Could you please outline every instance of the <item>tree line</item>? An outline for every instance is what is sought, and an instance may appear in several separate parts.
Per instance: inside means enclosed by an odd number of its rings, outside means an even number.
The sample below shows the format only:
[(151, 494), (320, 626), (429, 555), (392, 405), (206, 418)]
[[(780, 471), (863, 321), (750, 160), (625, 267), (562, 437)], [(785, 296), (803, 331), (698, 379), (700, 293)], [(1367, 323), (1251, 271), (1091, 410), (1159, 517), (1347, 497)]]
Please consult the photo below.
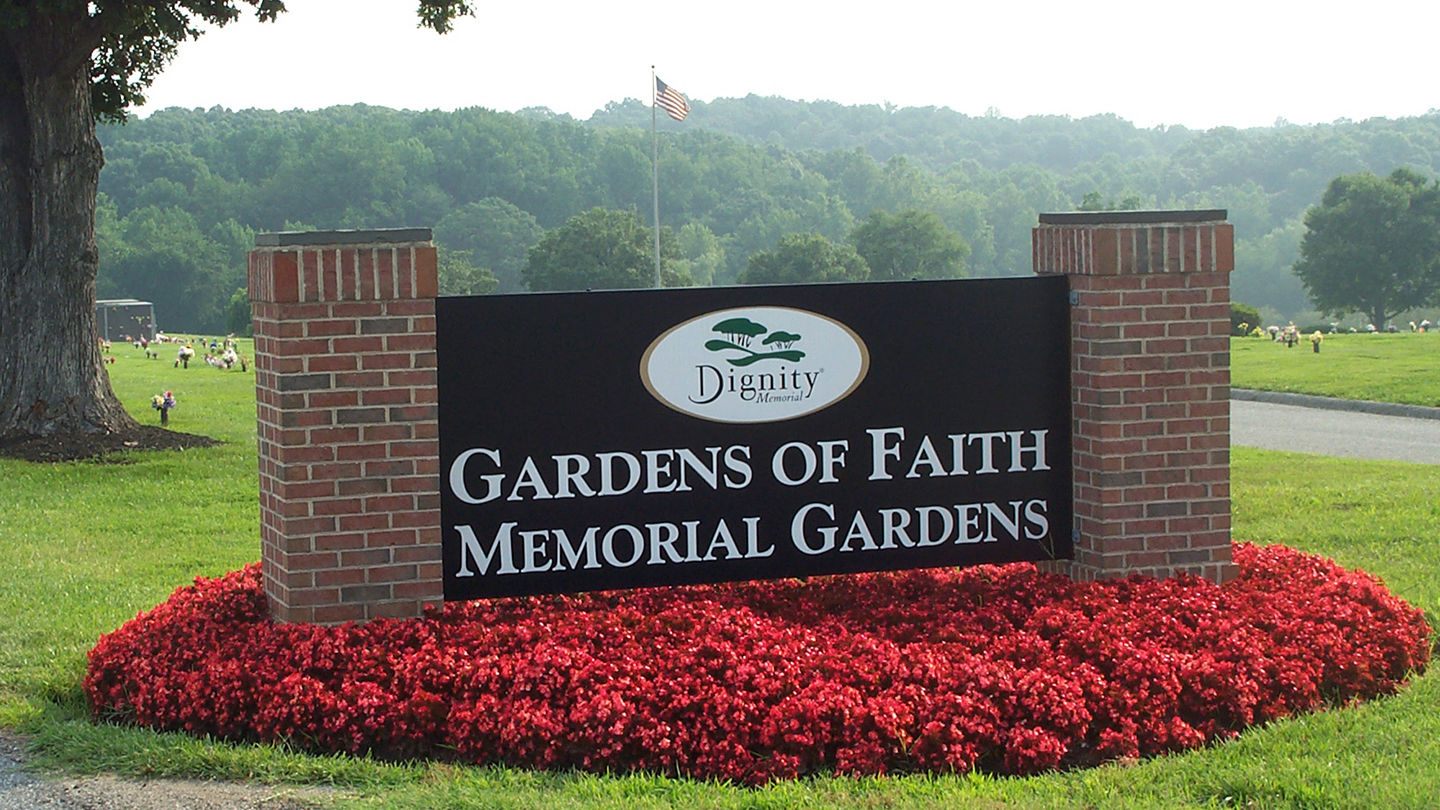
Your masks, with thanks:
[[(795, 278), (797, 255), (826, 260), (826, 278), (915, 277), (897, 256), (864, 257), (865, 225), (878, 215), (893, 230), (904, 217), (963, 256), (938, 275), (1003, 276), (1030, 272), (1030, 233), (1040, 212), (1105, 208), (1226, 208), (1238, 234), (1232, 297), (1260, 307), (1271, 319), (1292, 318), (1316, 305), (1292, 268), (1299, 259), (1306, 214), (1336, 176), (1364, 172), (1386, 175), (1397, 168), (1433, 176), (1440, 151), (1440, 116), (1236, 130), (1141, 129), (1111, 115), (1088, 118), (967, 116), (948, 110), (848, 106), (753, 97), (696, 103), (686, 123), (666, 122), (660, 137), (660, 189), (666, 271), (675, 283), (716, 284)], [(580, 230), (648, 228), (651, 188), (649, 106), (633, 100), (611, 105), (583, 122), (537, 109), (514, 114), (482, 110), (411, 112), (359, 105), (314, 111), (168, 110), (98, 130), (106, 156), (97, 221), (100, 297), (133, 296), (155, 301), (162, 324), (200, 331), (224, 331), (244, 317), (243, 258), (259, 230), (432, 226), (441, 252), (442, 291), (448, 294), (552, 288), (532, 258), (556, 254), (560, 229)], [(594, 278), (562, 282), (587, 288), (614, 284)]]

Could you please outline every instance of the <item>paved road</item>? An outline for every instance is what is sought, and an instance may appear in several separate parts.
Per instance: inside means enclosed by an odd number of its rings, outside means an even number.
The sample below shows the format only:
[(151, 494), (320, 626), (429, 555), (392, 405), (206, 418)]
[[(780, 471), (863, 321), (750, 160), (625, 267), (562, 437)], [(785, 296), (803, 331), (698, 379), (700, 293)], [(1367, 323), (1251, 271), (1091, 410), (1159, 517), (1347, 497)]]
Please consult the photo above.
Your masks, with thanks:
[(1293, 395), (1272, 395), (1236, 390), (1231, 403), (1232, 445), (1356, 458), (1397, 460), (1440, 465), (1440, 409), (1372, 405)]

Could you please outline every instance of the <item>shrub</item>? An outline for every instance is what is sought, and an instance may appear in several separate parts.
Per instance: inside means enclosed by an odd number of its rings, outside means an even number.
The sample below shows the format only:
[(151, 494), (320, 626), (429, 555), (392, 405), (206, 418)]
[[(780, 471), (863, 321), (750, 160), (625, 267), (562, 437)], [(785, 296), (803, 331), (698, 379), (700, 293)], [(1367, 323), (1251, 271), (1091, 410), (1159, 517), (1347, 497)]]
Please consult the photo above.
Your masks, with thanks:
[[(1245, 304), (1231, 301), (1230, 312), (1231, 335), (1246, 336), (1255, 328), (1262, 326), (1260, 313), (1257, 308)], [(1243, 323), (1245, 328), (1240, 328)]]

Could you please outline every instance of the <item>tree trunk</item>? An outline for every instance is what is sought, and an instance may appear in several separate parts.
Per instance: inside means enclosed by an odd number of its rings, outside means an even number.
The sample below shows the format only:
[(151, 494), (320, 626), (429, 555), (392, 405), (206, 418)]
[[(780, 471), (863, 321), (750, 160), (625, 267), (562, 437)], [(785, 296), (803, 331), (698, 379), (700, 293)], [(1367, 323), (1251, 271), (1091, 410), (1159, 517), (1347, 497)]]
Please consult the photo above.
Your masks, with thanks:
[(80, 13), (36, 13), (34, 23), (21, 30), (0, 31), (0, 438), (82, 432), (119, 432), (137, 427), (112, 391), (98, 345), (94, 309), (98, 256), (93, 229), (99, 172), (103, 162), (91, 107), (90, 56), (95, 44), (85, 44), (83, 3)]

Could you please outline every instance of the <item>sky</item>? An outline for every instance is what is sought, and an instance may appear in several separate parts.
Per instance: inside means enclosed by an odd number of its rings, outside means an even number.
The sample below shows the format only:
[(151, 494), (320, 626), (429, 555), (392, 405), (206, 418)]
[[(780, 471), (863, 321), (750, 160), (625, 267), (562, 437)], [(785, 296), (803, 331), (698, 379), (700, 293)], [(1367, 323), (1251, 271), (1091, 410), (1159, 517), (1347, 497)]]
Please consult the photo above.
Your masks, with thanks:
[(1440, 3), (1418, 0), (1339, 4), (1266, 0), (1193, 2), (886, 0), (861, 4), (791, 0), (723, 0), (707, 3), (622, 0), (616, 3), (479, 0), (476, 17), (461, 19), (448, 36), (417, 28), (413, 0), (286, 0), (290, 10), (268, 25), (247, 18), (186, 43), (150, 89), (139, 116), (166, 107), (310, 109), (358, 103), (412, 110), (482, 107), (503, 111), (542, 106), (583, 119), (612, 102), (650, 98), (651, 65), (662, 79), (694, 100), (759, 96), (910, 107), (946, 107), (968, 115), (1117, 115), (1142, 127), (1270, 126), (1281, 119), (1298, 124), (1420, 115), (1440, 107), (1440, 68), (1430, 39), (1440, 27)]

